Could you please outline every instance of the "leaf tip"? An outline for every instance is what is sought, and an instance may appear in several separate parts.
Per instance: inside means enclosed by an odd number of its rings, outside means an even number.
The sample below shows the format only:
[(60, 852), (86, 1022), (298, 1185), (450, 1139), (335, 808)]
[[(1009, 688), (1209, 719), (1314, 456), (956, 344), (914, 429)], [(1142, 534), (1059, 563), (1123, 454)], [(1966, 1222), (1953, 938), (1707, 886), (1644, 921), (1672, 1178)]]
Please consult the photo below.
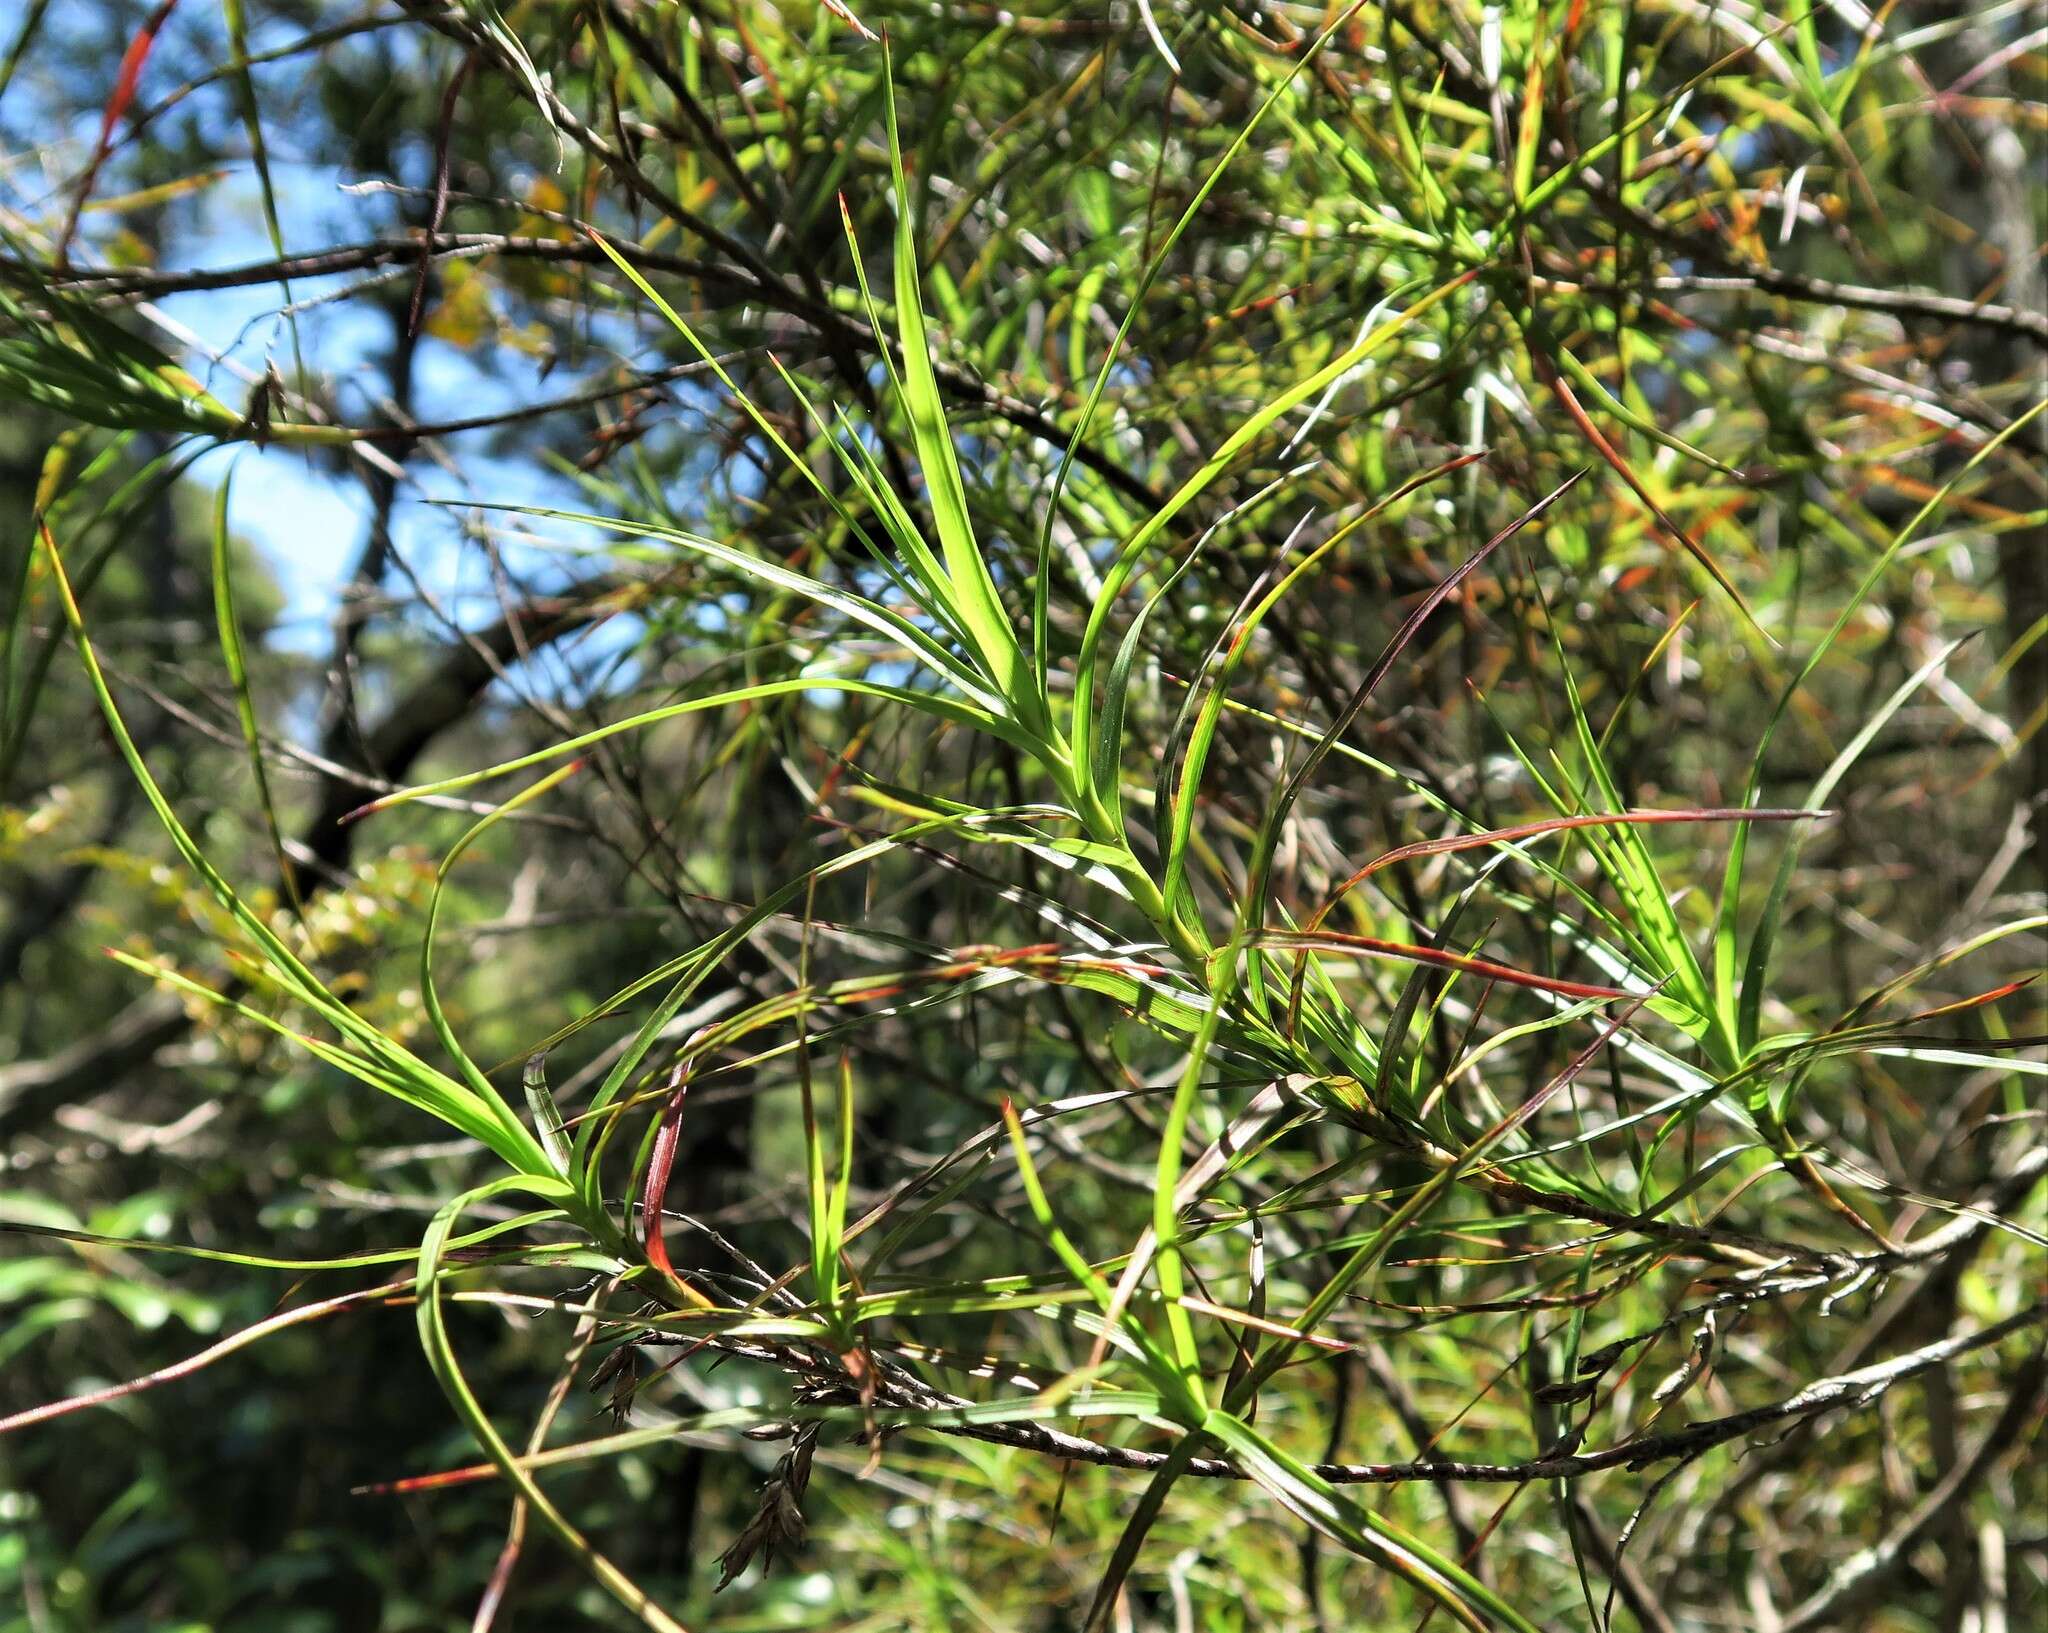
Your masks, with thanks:
[(395, 803), (399, 796), (395, 794), (387, 794), (360, 805), (340, 815), (336, 820), (336, 827), (345, 827), (377, 813)]

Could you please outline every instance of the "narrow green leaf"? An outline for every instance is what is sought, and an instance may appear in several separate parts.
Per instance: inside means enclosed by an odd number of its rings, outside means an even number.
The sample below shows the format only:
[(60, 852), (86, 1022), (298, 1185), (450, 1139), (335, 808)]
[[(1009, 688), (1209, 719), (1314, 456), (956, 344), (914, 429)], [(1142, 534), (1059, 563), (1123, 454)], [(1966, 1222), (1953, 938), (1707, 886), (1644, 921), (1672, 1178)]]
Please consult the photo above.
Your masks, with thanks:
[(235, 600), (228, 523), (232, 472), (222, 482), (216, 496), (213, 517), (212, 568), (218, 637), (237, 707), (237, 713), (267, 835), (278, 866), (280, 882), (295, 915), (304, 924), (304, 906), (298, 885), (296, 868), (285, 847), (264, 758), (260, 729), (249, 679), (245, 648)]
[[(949, 579), (963, 619), (976, 639), (981, 663), (998, 690), (1019, 708), (1026, 723), (1038, 725), (1045, 719), (1043, 701), (973, 533), (963, 481), (930, 356), (919, 287), (915, 204), (904, 172), (893, 87), (884, 100), (896, 210), (894, 280), (902, 364), (902, 397), (913, 431)], [(884, 72), (891, 71), (885, 43)]]

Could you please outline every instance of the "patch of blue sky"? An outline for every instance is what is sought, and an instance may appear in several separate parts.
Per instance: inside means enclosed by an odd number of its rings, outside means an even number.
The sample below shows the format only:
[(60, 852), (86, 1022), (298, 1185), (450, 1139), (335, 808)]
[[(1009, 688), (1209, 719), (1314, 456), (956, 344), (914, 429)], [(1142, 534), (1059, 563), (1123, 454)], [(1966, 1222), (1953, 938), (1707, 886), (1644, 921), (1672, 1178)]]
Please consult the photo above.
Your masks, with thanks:
[[(546, 591), (594, 569), (613, 535), (552, 521), (529, 537), (521, 520), (465, 508), (479, 504), (591, 508), (580, 487), (537, 459), (493, 454), (487, 430), (460, 435), (460, 479), (428, 457), (412, 458), (390, 520), (394, 546), (446, 616), (471, 629), (503, 615), (501, 587), (464, 530), (490, 524), (499, 562), (524, 585)], [(371, 500), (360, 477), (334, 457), (248, 444), (212, 450), (194, 463), (190, 478), (209, 489), (234, 472), (229, 526), (256, 549), (284, 604), (263, 639), (274, 648), (319, 659), (331, 648), (333, 620), (371, 526)], [(270, 362), (293, 374), (292, 328), (281, 313), (290, 302), (305, 363), (331, 386), (341, 416), (351, 424), (379, 423), (393, 328), (388, 316), (352, 295), (364, 273), (166, 294), (155, 307), (200, 344), (179, 359), (225, 401), (239, 405)], [(53, 239), (99, 135), (98, 113), (47, 77), (94, 60), (89, 40), (64, 37), (84, 16), (59, 5), (47, 13), (52, 50), (30, 53), (0, 113), (0, 206)], [(415, 355), (413, 415), (424, 423), (508, 413), (597, 382), (566, 367), (544, 378), (540, 360), (501, 346), (473, 354), (426, 336)], [(267, 130), (280, 237), (291, 256), (393, 234), (401, 224), (392, 194), (349, 187), (351, 175), (295, 156), (288, 120)], [(274, 256), (253, 162), (243, 161), (219, 180), (166, 206), (157, 264), (167, 272), (269, 262)], [(625, 613), (596, 624), (511, 670), (498, 692), (527, 691), (573, 705), (639, 681), (643, 621)], [(226, 58), (217, 15), (186, 9), (155, 49), (135, 110)], [(232, 153), (243, 140), (226, 84), (218, 82), (169, 116), (190, 122), (207, 146)], [(101, 200), (176, 179), (134, 165), (143, 148), (121, 145), (108, 157), (93, 192)], [(634, 316), (597, 313), (584, 327), (597, 369), (648, 337)], [(106, 260), (122, 219), (90, 210), (80, 219), (73, 262)], [(290, 99), (300, 67), (289, 60), (260, 69), (266, 99)], [(397, 155), (399, 175), (416, 185), (430, 178), (433, 154), (416, 142)], [(251, 50), (285, 43), (297, 30), (255, 19)], [(391, 279), (398, 292), (410, 292), (410, 267)]]
[[(412, 458), (390, 521), (394, 546), (445, 615), (470, 628), (502, 615), (501, 589), (474, 533), (487, 526), (501, 565), (523, 583), (545, 590), (590, 570), (618, 537), (601, 529), (490, 513), (470, 506), (540, 506), (573, 511), (608, 508), (576, 482), (541, 460), (496, 454), (489, 430), (455, 434), (461, 477), (426, 456)], [(393, 328), (388, 315), (352, 295), (370, 274), (350, 273), (168, 294), (155, 304), (202, 347), (181, 359), (226, 402), (246, 401), (250, 379), (274, 364), (289, 379), (297, 348), (350, 424), (380, 423)], [(279, 589), (283, 610), (265, 637), (274, 647), (318, 658), (330, 648), (332, 623), (371, 524), (371, 501), (359, 476), (331, 457), (245, 445), (212, 451), (194, 465), (193, 478), (210, 486), (234, 471), (229, 526), (253, 545)], [(597, 381), (502, 345), (469, 352), (427, 334), (415, 352), (413, 416), (424, 423), (515, 412)], [(270, 128), (270, 164), (281, 239), (292, 256), (391, 235), (402, 229), (397, 199), (332, 166), (310, 165), (293, 154), (288, 125)], [(274, 256), (253, 164), (244, 161), (221, 180), (168, 206), (160, 264), (167, 271), (265, 263)], [(75, 99), (38, 97), (28, 73), (14, 87), (0, 192), (14, 208), (39, 216), (59, 211), (97, 133), (97, 120), (79, 115), (53, 146), (47, 121), (29, 137), (18, 116)], [(646, 632), (640, 619), (620, 615), (577, 637), (573, 663), (550, 656), (514, 681), (565, 699), (588, 684), (628, 684), (639, 672), (632, 655)], [(736, 461), (707, 446), (667, 494), (645, 494), (623, 480), (621, 512), (693, 521), (713, 483), (736, 498), (759, 496), (766, 448)], [(580, 328), (596, 366), (622, 356), (660, 367), (660, 320), (631, 303), (624, 311), (588, 313)], [(178, 117), (194, 120), (216, 150), (238, 146), (239, 121), (222, 85), (184, 104)], [(174, 82), (210, 63), (203, 41), (170, 34), (151, 59)], [(129, 149), (113, 154), (95, 192), (102, 197), (169, 179), (131, 172)], [(699, 381), (672, 387), (683, 413), (655, 439), (682, 434), (712, 394)], [(75, 259), (85, 262), (106, 246), (118, 218), (92, 213), (82, 221)], [(425, 182), (433, 159), (423, 143), (396, 165), (407, 181)], [(709, 633), (730, 614), (710, 598), (688, 616)], [(263, 68), (266, 93), (290, 92), (291, 64)], [(400, 268), (386, 293), (410, 292), (411, 268)], [(275, 43), (258, 29), (251, 49)]]
[[(488, 430), (461, 434), (461, 477), (424, 456), (411, 460), (390, 518), (393, 546), (447, 616), (465, 628), (490, 623), (503, 613), (502, 590), (467, 533), (489, 524), (502, 566), (523, 583), (545, 590), (587, 571), (610, 537), (596, 529), (550, 522), (541, 541), (529, 544), (519, 520), (466, 508), (474, 505), (580, 507), (575, 484), (533, 458), (497, 456)], [(196, 480), (217, 484), (234, 467), (229, 526), (255, 547), (279, 589), (283, 609), (265, 638), (276, 648), (318, 657), (330, 648), (332, 623), (371, 524), (371, 504), (362, 480), (330, 458), (284, 448), (243, 446), (211, 452), (193, 468)], [(395, 338), (387, 315), (343, 297), (360, 275), (294, 279), (289, 290), (301, 353), (331, 385), (340, 412), (350, 423), (379, 423), (388, 382), (380, 359)], [(168, 296), (157, 304), (207, 348), (185, 360), (225, 401), (240, 402), (248, 389), (234, 368), (259, 375), (272, 362), (289, 378), (294, 361), (283, 286), (265, 282)], [(498, 346), (484, 367), (474, 355), (429, 336), (421, 338), (414, 363), (414, 417), (424, 423), (508, 413), (577, 389), (578, 379), (561, 371), (544, 381), (539, 360)], [(281, 234), (294, 255), (389, 233), (396, 219), (388, 196), (350, 192), (341, 171), (275, 162)], [(264, 262), (272, 255), (253, 170), (235, 174), (193, 204), (193, 218), (170, 237), (166, 268)], [(644, 633), (637, 619), (621, 615), (581, 635), (574, 669), (549, 661), (514, 679), (567, 700), (595, 673), (618, 684), (634, 671), (602, 659), (624, 657)]]

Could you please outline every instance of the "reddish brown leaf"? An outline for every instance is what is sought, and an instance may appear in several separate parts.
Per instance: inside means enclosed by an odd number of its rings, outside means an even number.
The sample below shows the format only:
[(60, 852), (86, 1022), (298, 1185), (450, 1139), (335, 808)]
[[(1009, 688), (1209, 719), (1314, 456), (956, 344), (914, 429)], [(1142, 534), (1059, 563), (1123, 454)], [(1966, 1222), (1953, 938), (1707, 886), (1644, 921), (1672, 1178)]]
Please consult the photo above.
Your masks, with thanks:
[(55, 250), (55, 262), (60, 268), (68, 265), (68, 252), (84, 205), (92, 191), (111, 146), (115, 127), (133, 102), (141, 71), (160, 33), (179, 0), (162, 0), (131, 40), (121, 59), (113, 89), (103, 113), (102, 124), (92, 157)]

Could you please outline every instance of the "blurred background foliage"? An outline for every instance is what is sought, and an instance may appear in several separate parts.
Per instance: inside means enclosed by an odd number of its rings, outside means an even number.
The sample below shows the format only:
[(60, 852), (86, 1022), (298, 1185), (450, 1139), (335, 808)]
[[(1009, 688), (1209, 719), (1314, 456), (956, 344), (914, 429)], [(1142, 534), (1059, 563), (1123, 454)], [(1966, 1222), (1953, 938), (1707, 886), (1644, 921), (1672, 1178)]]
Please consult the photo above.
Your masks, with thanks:
[[(980, 1401), (1033, 1392), (1090, 1359), (1085, 1286), (1063, 1270), (1005, 1139), (1007, 1104), (1026, 1114), (1053, 1210), (1112, 1281), (1153, 1216), (1190, 1030), (1158, 1003), (1219, 988), (1112, 869), (1034, 834), (900, 837), (910, 820), (1064, 799), (1043, 755), (870, 696), (772, 690), (835, 665), (909, 685), (903, 645), (787, 575), (910, 608), (943, 628), (876, 499), (937, 541), (891, 276), (906, 241), (967, 509), (1011, 624), (1046, 623), (1033, 655), (1056, 723), (1096, 714), (1076, 657), (1118, 553), (1240, 427), (1435, 291), (1433, 304), (1199, 483), (1109, 623), (1110, 654), (1133, 628), (1110, 795), (1140, 869), (1185, 874), (1180, 919), (1222, 946), (1266, 836), (1277, 842), (1266, 923), (1300, 927), (1372, 858), (1573, 809), (1797, 807), (1869, 723), (1821, 822), (1751, 830), (1740, 909), (1723, 921), (1728, 821), (1419, 855), (1344, 893), (1328, 927), (1546, 980), (1668, 989), (1516, 1137), (1523, 1167), (1447, 1189), (1342, 1288), (1325, 1348), (1275, 1373), (1255, 1426), (1293, 1456), (1525, 1465), (1795, 1398), (1818, 1381), (1909, 1358), (1843, 1408), (1764, 1418), (1643, 1465), (1469, 1482), (1428, 1477), (1350, 1488), (1535, 1626), (2028, 1626), (2048, 1605), (2041, 1425), (2040, 987), (2047, 910), (2036, 838), (2048, 778), (2048, 45), (2040, 6), (1558, 1), (911, 7), (694, 0), (18, 0), (0, 8), (0, 1416), (149, 1374), (312, 1300), (388, 1281), (410, 1260), (324, 1272), (255, 1267), (417, 1247), (428, 1218), (500, 1166), (242, 1013), (151, 987), (108, 948), (317, 1031), (316, 1007), (239, 945), (232, 914), (182, 865), (120, 755), (74, 648), (40, 531), (59, 545), (128, 731), (205, 853), (368, 1027), (445, 1066), (419, 973), (436, 869), (508, 784), (340, 820), (379, 795), (724, 689), (761, 689), (735, 706), (604, 738), (579, 773), (486, 831), (448, 874), (435, 970), (463, 1049), (510, 1095), (531, 1052), (572, 1116), (622, 1054), (647, 997), (612, 995), (725, 930), (779, 886), (894, 832), (870, 865), (818, 881), (722, 958), (635, 1073), (658, 1090), (699, 1027), (808, 993), (813, 1063), (786, 1012), (697, 1056), (668, 1203), (685, 1274), (743, 1306), (784, 1269), (806, 1318), (834, 1307), (814, 1278), (811, 1071), (852, 1080), (854, 1216), (895, 1196), (901, 1217), (849, 1251), (861, 1294), (903, 1296), (864, 1329), (867, 1352), (646, 1349), (641, 1386), (590, 1392), (587, 1360), (554, 1428), (558, 1442), (730, 1409), (832, 1407), (801, 1502), (809, 1533), (722, 1590), (719, 1556), (759, 1525), (788, 1446), (692, 1427), (565, 1469), (546, 1487), (611, 1559), (689, 1628), (1413, 1628), (1429, 1599), (1294, 1514), (1275, 1486), (1191, 1476), (1134, 1523), (1145, 1474), (994, 1439), (910, 1429), (863, 1443), (862, 1367)], [(293, 1327), (160, 1386), (0, 1437), (0, 1627), (390, 1630), (634, 1625), (634, 1613), (537, 1534), (497, 1606), (507, 1498), (495, 1480), (385, 1489), (475, 1462), (424, 1355), (403, 1292)], [(1553, 994), (1414, 959), (1315, 958), (1325, 1001), (1357, 1032), (1296, 1061), (1253, 1036), (1284, 1009), (1288, 957), (1231, 1005), (1247, 1031), (1196, 1051), (1189, 1163), (1285, 1068), (1323, 1087), (1182, 1211), (1212, 1386), (1248, 1363), (1430, 1172), (1414, 1140), (1456, 1152), (1576, 1060), (1604, 1025)], [(496, 1305), (450, 1311), (477, 1395), (521, 1443), (571, 1354), (571, 1302), (640, 1312), (651, 1274), (637, 1254), (495, 1271)], [(1447, 574), (1581, 471), (1402, 647), (1304, 798), (1270, 836), (1276, 793)], [(1733, 992), (1759, 925), (1776, 952), (1744, 994), (1757, 1023), (1725, 1049), (1675, 947)], [(1171, 1414), (1062, 1420), (1062, 1429), (1147, 1457), (1171, 1450)], [(593, 1172), (628, 1237), (650, 1105)], [(1137, 961), (1135, 985), (1034, 970), (1024, 949)], [(1771, 1053), (1868, 1023), (1868, 1042), (1794, 1070)], [(216, 633), (221, 565), (249, 652), (241, 685)], [(594, 231), (667, 299), (728, 382), (612, 263)], [(807, 398), (872, 457), (855, 481), (808, 417)], [(1246, 613), (1287, 569), (1330, 547), (1252, 629)]]

